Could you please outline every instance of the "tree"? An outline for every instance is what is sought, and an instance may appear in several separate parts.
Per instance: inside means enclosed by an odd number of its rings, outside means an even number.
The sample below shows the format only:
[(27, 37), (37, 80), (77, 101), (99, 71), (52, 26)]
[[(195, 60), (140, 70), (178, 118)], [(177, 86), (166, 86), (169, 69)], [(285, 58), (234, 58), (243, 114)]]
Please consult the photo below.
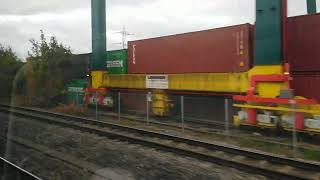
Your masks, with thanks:
[(23, 63), (17, 56), (10, 46), (5, 46), (1, 44), (0, 45), (0, 80), (1, 84), (0, 89), (0, 96), (5, 97), (9, 97), (11, 94), (12, 88), (12, 84), (15, 76), (18, 70), (22, 67)]
[(10, 46), (6, 47), (1, 44), (0, 45), (0, 63), (1, 73), (6, 73), (11, 74), (16, 72), (17, 68), (19, 68), (22, 64), (21, 60), (18, 58), (15, 52), (14, 53), (12, 49)]
[(28, 53), (29, 57), (27, 59), (28, 63), (30, 63), (32, 67), (29, 71), (28, 76), (29, 81), (35, 82), (33, 87), (29, 87), (29, 93), (31, 88), (36, 92), (34, 93), (30, 93), (35, 95), (38, 101), (42, 105), (48, 107), (51, 99), (58, 95), (63, 91), (65, 84), (64, 73), (62, 69), (63, 62), (67, 61), (72, 54), (70, 48), (60, 43), (53, 35), (48, 42), (43, 31), (41, 29), (40, 41), (36, 41), (35, 39), (31, 39), (30, 41), (32, 45), (31, 49)]

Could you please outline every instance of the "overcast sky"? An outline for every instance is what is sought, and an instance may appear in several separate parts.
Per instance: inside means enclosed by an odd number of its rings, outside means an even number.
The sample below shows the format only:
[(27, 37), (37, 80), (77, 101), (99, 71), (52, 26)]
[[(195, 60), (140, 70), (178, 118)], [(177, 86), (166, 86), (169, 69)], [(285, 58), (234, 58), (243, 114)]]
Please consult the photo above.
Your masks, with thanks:
[[(129, 33), (135, 34), (128, 37), (128, 40), (132, 40), (167, 35), (207, 29), (243, 23), (253, 23), (255, 19), (255, 0), (107, 0), (107, 45), (108, 49), (120, 49), (121, 35), (116, 33), (125, 26)], [(53, 35), (65, 44), (71, 47), (73, 53), (84, 53), (91, 52), (91, 33), (90, 0), (0, 0), (1, 4), (0, 9), (0, 43), (6, 45), (10, 45), (17, 53), (19, 57), (25, 58), (30, 47), (29, 39), (34, 38), (38, 40), (41, 28), (48, 35)], [(306, 14), (306, 0), (289, 0), (289, 16)], [(320, 0), (317, 0), (319, 10)]]

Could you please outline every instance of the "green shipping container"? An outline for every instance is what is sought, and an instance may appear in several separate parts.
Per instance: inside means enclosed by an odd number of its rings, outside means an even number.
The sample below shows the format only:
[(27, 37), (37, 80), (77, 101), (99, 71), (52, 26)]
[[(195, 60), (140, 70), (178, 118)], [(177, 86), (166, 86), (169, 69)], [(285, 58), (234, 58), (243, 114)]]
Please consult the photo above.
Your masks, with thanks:
[(80, 80), (75, 80), (71, 82), (71, 83), (67, 85), (67, 96), (68, 104), (72, 104), (72, 103), (80, 105), (82, 105), (84, 101), (84, 89), (87, 85), (88, 84), (87, 80), (82, 80), (78, 79)]
[(127, 74), (127, 50), (125, 49), (121, 50), (108, 51), (106, 54), (107, 66), (107, 70), (109, 74)]
[(281, 20), (282, 14), (282, 4), (281, 0), (256, 0), (256, 7), (257, 10), (256, 15), (256, 37), (255, 60), (255, 65), (275, 65), (282, 64), (283, 59), (282, 54), (282, 18)]

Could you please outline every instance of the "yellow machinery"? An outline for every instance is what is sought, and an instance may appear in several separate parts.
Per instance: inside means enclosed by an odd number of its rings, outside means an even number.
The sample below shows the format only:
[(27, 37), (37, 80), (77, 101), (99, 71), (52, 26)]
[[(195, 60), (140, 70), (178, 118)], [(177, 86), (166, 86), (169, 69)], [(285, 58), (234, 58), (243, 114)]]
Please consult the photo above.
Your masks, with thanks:
[(153, 114), (157, 115), (158, 116), (167, 116), (169, 113), (171, 105), (169, 101), (168, 93), (167, 95), (164, 90), (153, 90), (152, 95), (152, 108)]
[[(168, 86), (167, 90), (186, 91), (213, 92), (242, 94), (248, 92), (249, 82), (249, 77), (258, 74), (271, 74), (280, 75), (283, 73), (282, 66), (268, 66), (256, 67), (252, 69), (248, 72), (238, 73), (207, 73), (185, 74), (168, 74)], [(137, 89), (147, 89), (146, 84), (146, 74), (129, 74), (109, 75), (105, 72), (101, 71), (95, 71), (91, 73), (92, 79), (92, 88), (114, 88)], [(281, 87), (284, 87), (283, 83), (262, 83), (258, 85), (256, 92), (262, 97), (275, 97), (279, 95)]]
[[(232, 93), (239, 95), (234, 96), (234, 101), (242, 101), (248, 103), (242, 104), (237, 103), (233, 106), (243, 109), (234, 117), (234, 125), (243, 125), (256, 126), (268, 128), (276, 128), (280, 125), (289, 130), (294, 126), (288, 119), (288, 117), (292, 111), (303, 114), (303, 116), (297, 115), (301, 122), (307, 117), (312, 124), (318, 120), (313, 122), (320, 113), (319, 106), (316, 102), (317, 101), (294, 97), (290, 98), (286, 97), (281, 97), (283, 92), (290, 91), (289, 83), (291, 79), (288, 71), (283, 66), (277, 65), (272, 65), (268, 66), (256, 66), (247, 72), (239, 73), (207, 73), (185, 74), (172, 74), (166, 75), (168, 78), (168, 89), (152, 89), (152, 111), (154, 115), (161, 116), (167, 116), (171, 106), (166, 90), (177, 91), (186, 91)], [(131, 74), (109, 75), (103, 71), (94, 71), (91, 73), (92, 79), (92, 87), (97, 89), (102, 88), (111, 88), (136, 89), (147, 90), (147, 79), (145, 74)], [(301, 127), (297, 126), (298, 130), (316, 133), (320, 131), (315, 124), (315, 128)], [(293, 111), (291, 107), (292, 102), (296, 105)]]
[[(243, 94), (247, 92), (249, 84), (249, 77), (254, 74), (282, 74), (282, 66), (272, 66), (268, 67), (262, 67), (254, 68), (248, 72), (238, 73), (208, 73), (186, 74), (168, 74), (168, 88), (165, 90), (182, 91), (212, 92), (228, 93)], [(146, 74), (128, 74), (110, 75), (103, 71), (92, 71), (91, 75), (92, 79), (92, 88), (96, 89), (103, 88), (112, 88), (135, 89), (147, 89)], [(153, 114), (160, 116), (164, 116), (168, 114), (170, 107), (168, 96), (163, 89), (154, 89), (152, 99)], [(273, 97), (277, 96), (282, 85), (277, 83), (272, 83), (270, 84), (260, 84), (257, 89), (258, 94), (263, 97), (267, 97), (269, 96)]]

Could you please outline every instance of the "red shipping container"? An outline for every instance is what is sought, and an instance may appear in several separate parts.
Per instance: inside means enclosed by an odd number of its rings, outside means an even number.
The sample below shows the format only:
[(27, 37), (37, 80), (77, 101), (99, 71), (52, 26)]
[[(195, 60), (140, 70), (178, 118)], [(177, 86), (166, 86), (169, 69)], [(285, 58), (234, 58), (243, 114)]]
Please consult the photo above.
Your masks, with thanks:
[(293, 79), (292, 83), (292, 87), (295, 91), (295, 95), (298, 96), (302, 96), (306, 98), (319, 100), (318, 101), (320, 102), (320, 73), (301, 73), (297, 74), (292, 74)]
[(316, 14), (314, 15), (307, 15), (288, 18), (287, 23), (288, 59), (291, 66), (292, 71), (320, 71), (320, 14)]
[(244, 72), (251, 68), (252, 53), (251, 38), (252, 25), (248, 24), (239, 25), (196, 32), (174, 35), (142, 40), (132, 41), (128, 43), (128, 74), (164, 74), (187, 73), (208, 73), (213, 72), (217, 73), (230, 72)]

